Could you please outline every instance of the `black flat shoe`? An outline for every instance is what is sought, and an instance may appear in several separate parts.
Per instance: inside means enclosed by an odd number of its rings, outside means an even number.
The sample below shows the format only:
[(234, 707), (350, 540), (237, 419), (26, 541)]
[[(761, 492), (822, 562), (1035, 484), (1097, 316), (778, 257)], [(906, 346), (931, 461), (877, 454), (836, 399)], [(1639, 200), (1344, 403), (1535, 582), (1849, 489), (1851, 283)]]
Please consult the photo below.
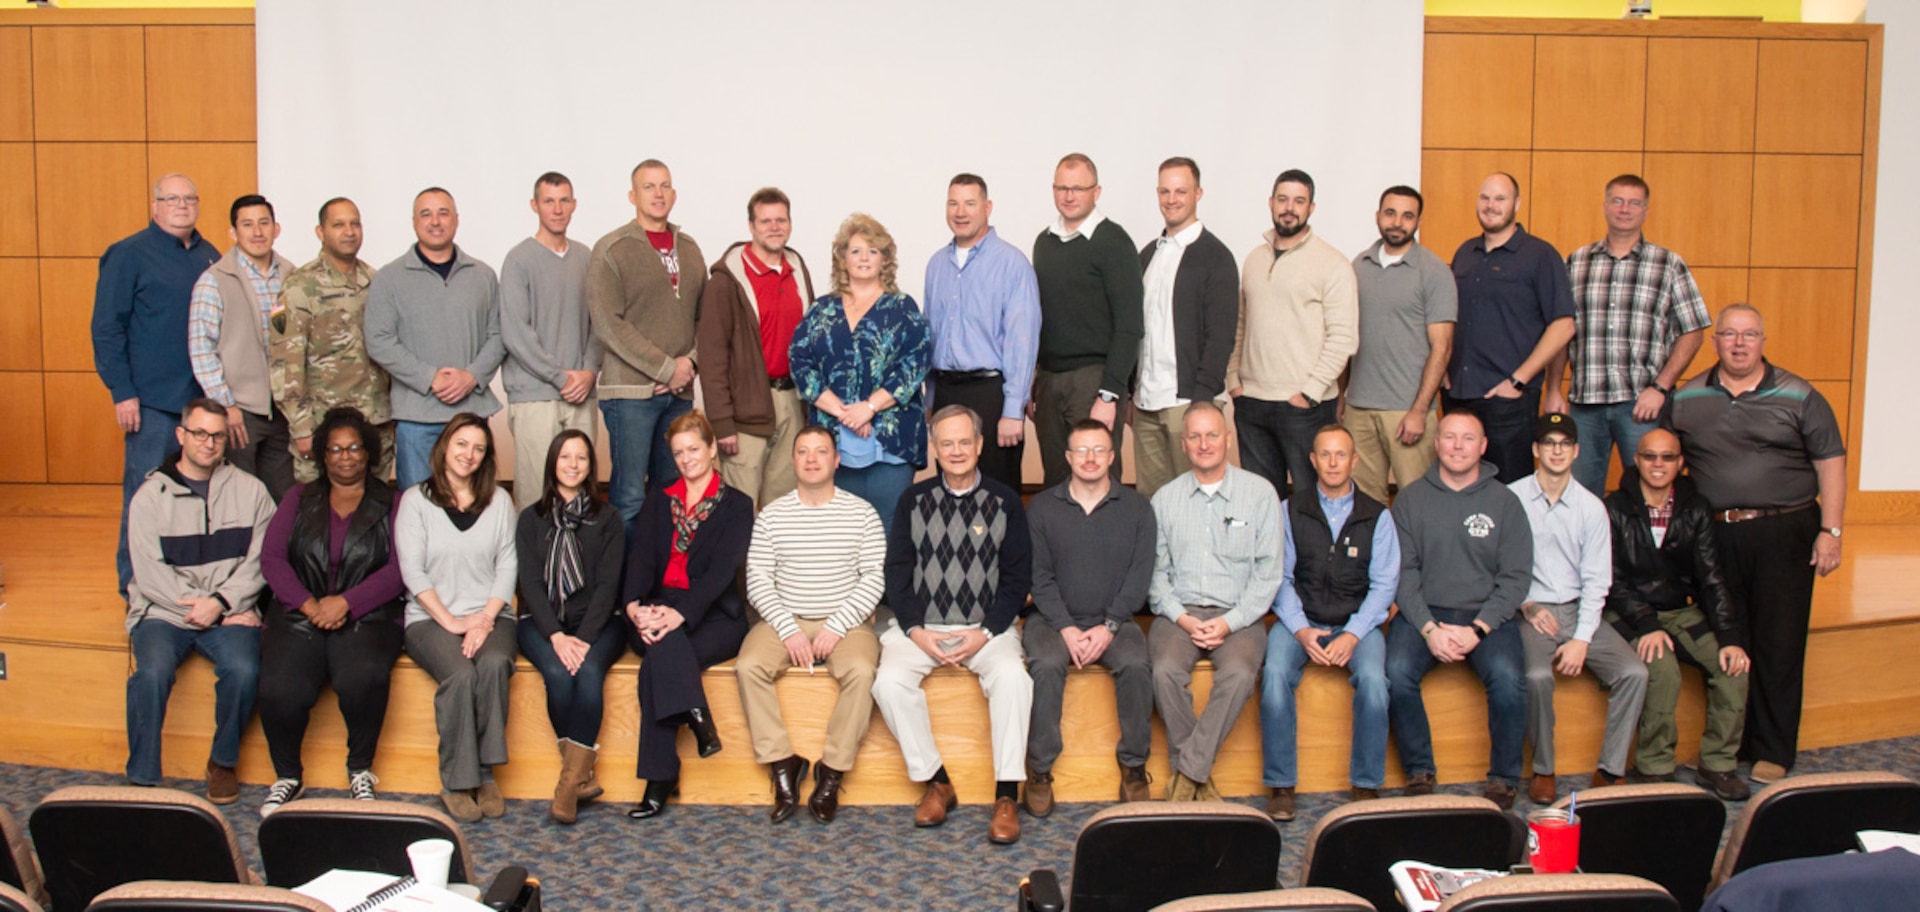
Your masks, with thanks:
[(707, 758), (721, 751), (723, 747), (712, 719), (706, 709), (692, 709), (687, 711), (688, 724), (695, 737), (699, 757)]
[(634, 819), (644, 819), (656, 816), (665, 811), (669, 797), (677, 793), (677, 780), (649, 780), (642, 798), (627, 813), (628, 817)]

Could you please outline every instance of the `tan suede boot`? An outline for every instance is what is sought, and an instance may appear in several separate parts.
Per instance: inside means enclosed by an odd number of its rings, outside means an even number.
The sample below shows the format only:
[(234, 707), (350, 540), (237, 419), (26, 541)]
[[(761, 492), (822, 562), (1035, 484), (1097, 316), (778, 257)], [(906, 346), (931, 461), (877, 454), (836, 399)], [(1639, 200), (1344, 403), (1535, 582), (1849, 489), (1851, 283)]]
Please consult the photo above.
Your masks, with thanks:
[(572, 742), (563, 740), (560, 744), (562, 755), (562, 768), (550, 809), (550, 815), (555, 822), (570, 825), (577, 820), (577, 806), (580, 788), (595, 760), (595, 753), (590, 749)]

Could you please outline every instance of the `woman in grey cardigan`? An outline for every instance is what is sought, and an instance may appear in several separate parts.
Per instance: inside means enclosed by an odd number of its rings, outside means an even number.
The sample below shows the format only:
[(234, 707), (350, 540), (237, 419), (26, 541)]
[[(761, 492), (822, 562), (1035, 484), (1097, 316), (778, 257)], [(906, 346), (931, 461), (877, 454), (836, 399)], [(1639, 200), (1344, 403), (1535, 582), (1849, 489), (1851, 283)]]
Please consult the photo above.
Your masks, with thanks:
[(405, 614), (406, 652), (438, 681), (435, 705), (442, 798), (450, 815), (467, 822), (505, 815), (505, 802), (492, 774), (492, 767), (507, 762), (506, 720), (515, 654), (515, 624), (512, 615), (501, 616), (513, 599), (517, 577), (515, 515), (510, 497), (496, 487), (492, 435), (484, 417), (460, 412), (446, 426), (431, 451), (429, 478), (405, 492), (395, 520), (395, 536), (403, 578), (409, 593)]

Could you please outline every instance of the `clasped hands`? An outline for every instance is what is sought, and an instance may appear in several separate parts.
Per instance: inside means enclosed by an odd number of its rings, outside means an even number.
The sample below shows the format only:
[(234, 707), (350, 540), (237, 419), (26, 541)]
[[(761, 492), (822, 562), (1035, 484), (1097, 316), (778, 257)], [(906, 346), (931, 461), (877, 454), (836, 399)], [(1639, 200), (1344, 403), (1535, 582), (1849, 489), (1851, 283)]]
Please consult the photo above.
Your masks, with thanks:
[[(1293, 634), (1314, 664), (1333, 667), (1346, 667), (1359, 640), (1352, 633), (1344, 630), (1335, 636), (1330, 629), (1306, 627)], [(1323, 646), (1321, 640), (1328, 637), (1332, 638)]]
[(349, 605), (342, 595), (330, 595), (325, 597), (310, 598), (299, 607), (299, 611), (317, 628), (323, 630), (337, 630), (344, 626), (348, 615)]
[(1480, 643), (1481, 637), (1477, 629), (1467, 625), (1453, 625), (1435, 621), (1427, 636), (1427, 644), (1431, 653), (1444, 664), (1464, 660)]
[(823, 661), (829, 657), (843, 636), (823, 626), (810, 638), (798, 631), (782, 640), (793, 667), (810, 667), (817, 661)]
[(206, 629), (216, 626), (246, 626), (257, 627), (261, 624), (259, 616), (252, 611), (240, 612), (223, 617), (224, 606), (219, 600), (211, 596), (189, 598), (176, 604), (187, 610), (186, 622), (192, 627)]
[[(984, 629), (975, 627), (946, 631), (934, 631), (919, 625), (908, 632), (909, 638), (925, 652), (942, 665), (959, 666), (970, 660), (991, 639)], [(941, 642), (958, 637), (961, 641), (950, 650), (941, 648)]]
[(478, 654), (495, 625), (495, 617), (493, 613), (484, 610), (473, 614), (457, 616), (448, 615), (447, 619), (439, 621), (444, 630), (462, 637), (461, 650), (464, 658), (471, 659)]
[(642, 605), (637, 601), (628, 603), (625, 609), (628, 618), (638, 632), (643, 643), (649, 645), (659, 642), (666, 635), (684, 624), (685, 616), (673, 608), (662, 605)]
[(1188, 633), (1195, 647), (1209, 652), (1220, 647), (1231, 630), (1224, 616), (1217, 617), (1207, 620), (1202, 620), (1191, 614), (1184, 614), (1175, 623)]

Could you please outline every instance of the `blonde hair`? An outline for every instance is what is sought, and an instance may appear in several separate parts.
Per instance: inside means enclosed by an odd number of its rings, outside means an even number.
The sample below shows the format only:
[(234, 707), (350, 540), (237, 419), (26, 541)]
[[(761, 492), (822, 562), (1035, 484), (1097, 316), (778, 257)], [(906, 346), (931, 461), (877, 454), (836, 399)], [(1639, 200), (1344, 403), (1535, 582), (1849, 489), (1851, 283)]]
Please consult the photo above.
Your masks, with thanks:
[(880, 250), (883, 260), (877, 279), (886, 293), (898, 293), (897, 278), (897, 247), (893, 238), (877, 220), (864, 213), (853, 213), (838, 228), (832, 246), (832, 280), (834, 293), (843, 296), (849, 292), (849, 278), (844, 260), (852, 238), (857, 235), (865, 237)]

